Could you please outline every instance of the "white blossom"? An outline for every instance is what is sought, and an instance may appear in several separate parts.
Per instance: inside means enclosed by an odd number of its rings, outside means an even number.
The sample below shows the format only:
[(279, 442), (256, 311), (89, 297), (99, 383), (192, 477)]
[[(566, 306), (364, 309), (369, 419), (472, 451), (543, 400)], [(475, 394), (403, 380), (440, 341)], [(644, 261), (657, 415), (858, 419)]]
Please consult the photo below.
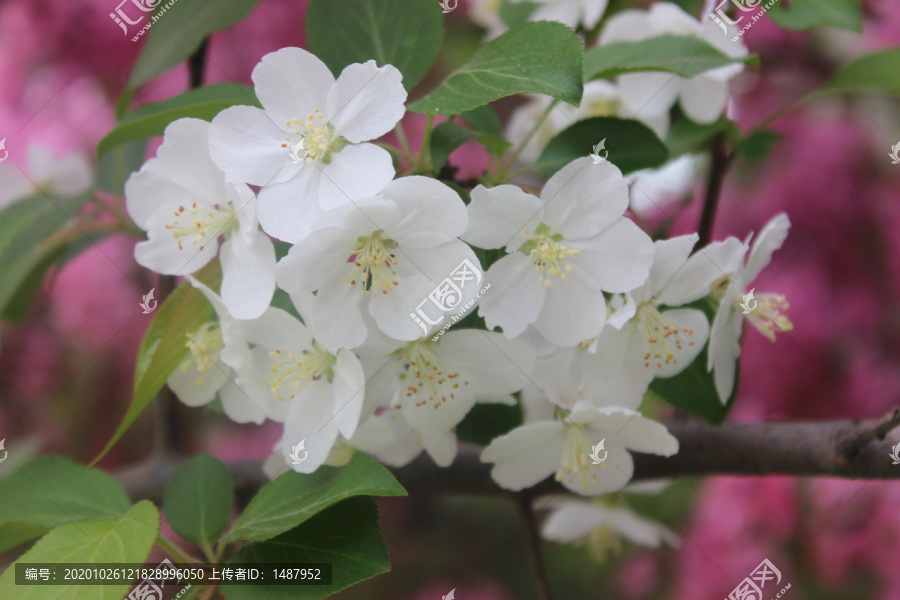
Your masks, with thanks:
[[(156, 157), (150, 160), (127, 181), (125, 188), (127, 210), (137, 225), (148, 232), (148, 239), (135, 247), (135, 259), (143, 266), (162, 274), (181, 275), (194, 273), (219, 255), (222, 264), (223, 278), (221, 295), (233, 317), (251, 319), (261, 316), (268, 306), (275, 288), (275, 254), (272, 242), (257, 226), (254, 194), (246, 185), (229, 182), (208, 155), (209, 123), (196, 119), (179, 119), (167, 127)], [(226, 238), (220, 249), (219, 237)]]
[(749, 256), (744, 264), (741, 256), (735, 273), (721, 297), (721, 302), (712, 324), (708, 358), (708, 369), (714, 372), (715, 385), (722, 404), (726, 403), (733, 390), (737, 363), (741, 351), (740, 340), (745, 319), (771, 341), (775, 342), (775, 331), (790, 331), (794, 325), (781, 313), (789, 307), (784, 295), (766, 293), (756, 294), (752, 302), (748, 298), (745, 305), (753, 310), (748, 311), (740, 304), (745, 301), (748, 286), (769, 263), (774, 252), (780, 248), (786, 239), (791, 224), (786, 214), (780, 213), (768, 222), (750, 247), (748, 238), (744, 245), (744, 253), (749, 249)]
[[(577, 403), (569, 414), (559, 420), (528, 423), (496, 439), (481, 453), (482, 462), (493, 463), (492, 476), (497, 483), (507, 489), (518, 491), (536, 484), (551, 475), (569, 489), (583, 495), (597, 495), (620, 490), (630, 481), (633, 473), (633, 462), (630, 451), (670, 456), (678, 452), (678, 442), (661, 424), (645, 418), (637, 412), (619, 407), (598, 408), (586, 401)], [(606, 461), (595, 465), (589, 456), (593, 446), (605, 439)]]
[(210, 141), (210, 151), (215, 162), (234, 180), (262, 187), (259, 194), (259, 218), (264, 230), (276, 238), (290, 242), (297, 241), (310, 231), (313, 223), (323, 212), (360, 198), (372, 196), (394, 178), (391, 156), (386, 150), (365, 142), (376, 139), (391, 130), (404, 114), (406, 96), (400, 71), (390, 65), (379, 68), (374, 61), (347, 66), (336, 80), (324, 63), (312, 54), (299, 48), (285, 48), (264, 56), (252, 73), (256, 93), (264, 109), (248, 106), (233, 106), (223, 111), (213, 120)]
[(596, 164), (586, 157), (572, 162), (549, 179), (539, 199), (512, 185), (502, 185), (490, 189), (480, 186), (473, 190), (469, 211), (469, 227), (462, 239), (481, 248), (505, 248), (510, 253), (492, 265), (484, 279), (503, 293), (487, 294), (480, 300), (479, 314), (484, 317), (489, 328), (500, 326), (508, 337), (513, 338), (523, 333), (530, 323), (545, 339), (558, 346), (570, 346), (598, 335), (606, 322), (604, 292), (621, 293), (637, 288), (646, 280), (653, 257), (653, 244), (649, 237), (623, 215), (628, 202), (626, 185), (619, 169), (608, 162)]
[[(465, 231), (468, 219), (464, 204), (456, 192), (436, 180), (419, 176), (396, 179), (386, 186), (377, 197), (365, 199), (334, 210), (325, 217), (311, 234), (294, 245), (275, 269), (279, 286), (291, 293), (318, 291), (311, 305), (311, 318), (323, 342), (334, 347), (355, 348), (363, 344), (367, 331), (362, 312), (370, 313), (380, 329), (395, 339), (411, 341), (422, 335), (422, 330), (409, 315), (427, 295), (465, 259), (476, 265), (478, 261), (472, 249), (456, 238)], [(477, 291), (469, 284), (466, 299)]]

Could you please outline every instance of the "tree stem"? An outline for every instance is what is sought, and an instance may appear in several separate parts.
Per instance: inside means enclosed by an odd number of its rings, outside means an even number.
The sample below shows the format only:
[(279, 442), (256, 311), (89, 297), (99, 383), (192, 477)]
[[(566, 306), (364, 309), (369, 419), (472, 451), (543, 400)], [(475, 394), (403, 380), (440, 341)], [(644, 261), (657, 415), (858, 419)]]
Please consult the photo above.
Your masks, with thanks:
[(725, 176), (729, 166), (733, 158), (733, 154), (728, 151), (725, 144), (725, 132), (719, 132), (712, 137), (710, 150), (711, 156), (711, 167), (700, 222), (698, 228), (699, 239), (695, 247), (694, 252), (710, 244), (718, 204)]
[(553, 599), (541, 553), (541, 543), (534, 511), (531, 505), (531, 497), (527, 495), (517, 495), (516, 500), (523, 523), (530, 560), (539, 593), (542, 600), (553, 600)]

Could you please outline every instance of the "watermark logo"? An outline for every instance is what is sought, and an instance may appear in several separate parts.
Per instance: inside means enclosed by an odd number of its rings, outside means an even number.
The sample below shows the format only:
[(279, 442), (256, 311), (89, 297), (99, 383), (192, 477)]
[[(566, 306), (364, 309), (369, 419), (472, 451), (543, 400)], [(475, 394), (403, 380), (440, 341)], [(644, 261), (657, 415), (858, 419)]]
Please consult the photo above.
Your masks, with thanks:
[(439, 4), (440, 4), (443, 13), (446, 14), (451, 12), (457, 8), (458, 4), (458, 0), (440, 0)]
[[(751, 573), (749, 577), (745, 578), (729, 595), (725, 600), (762, 600), (763, 596), (763, 590), (768, 582), (774, 580), (773, 586), (779, 584), (782, 579), (782, 573), (768, 559), (764, 559)], [(774, 597), (780, 599), (783, 595), (792, 585), (788, 584)]]
[[(296, 465), (300, 464), (306, 460), (308, 456), (308, 452), (305, 448), (305, 444), (306, 438), (305, 438), (294, 446), (292, 446), (290, 455), (289, 455), (292, 460), (292, 464)], [(300, 454), (302, 451), (302, 457)]]
[(0, 440), (0, 451), (2, 451), (2, 458), (0, 458), (0, 463), (1, 463), (5, 462), (8, 456), (8, 451), (5, 450), (5, 438), (2, 440)]
[(135, 25), (144, 20), (145, 16), (138, 13), (134, 13), (132, 8), (132, 14), (139, 16), (133, 21), (122, 6), (130, 3), (139, 11), (146, 13), (152, 12), (155, 8), (162, 0), (124, 0), (116, 7), (115, 12), (109, 14), (110, 18), (122, 29), (123, 35), (128, 36), (128, 30), (127, 25)]
[[(892, 454), (888, 454), (893, 460), (893, 465), (900, 464), (900, 443), (892, 447)], [(2, 448), (2, 442), (0, 442), (0, 448)]]
[[(892, 160), (892, 164), (900, 164), (900, 142), (899, 142), (891, 148), (891, 153), (888, 154)], [(2, 141), (0, 141), (0, 149), (2, 149)]]
[(750, 290), (750, 291), (743, 295), (743, 300), (740, 304), (743, 314), (749, 314), (755, 310), (758, 304), (758, 303), (754, 298), (754, 294), (755, 288)]
[[(162, 590), (165, 586), (166, 579), (160, 579), (160, 586), (150, 579), (145, 579), (139, 582), (124, 600), (163, 600), (164, 596)], [(166, 572), (176, 573), (177, 570), (171, 561), (165, 559), (153, 570), (161, 573)], [(191, 588), (191, 584), (187, 584), (174, 598), (180, 598), (187, 590)]]
[[(588, 455), (592, 460), (592, 465), (597, 465), (601, 464), (607, 460), (608, 455), (608, 451), (605, 450), (605, 438), (597, 444), (592, 447), (592, 452)], [(603, 455), (600, 459), (599, 452), (603, 450)]]
[[(463, 292), (469, 282), (474, 286), (479, 285), (483, 278), (481, 270), (465, 258), (446, 279), (440, 282), (434, 290), (416, 307), (416, 311), (408, 314), (422, 329), (423, 334), (427, 334), (429, 325), (438, 325), (444, 320), (444, 314), (453, 311), (462, 304)], [(454, 317), (461, 317), (490, 286), (490, 283), (471, 300), (461, 307), (460, 311)], [(440, 311), (439, 315), (433, 320), (422, 307), (429, 301)]]
[(455, 588), (454, 588), (447, 594), (442, 596), (442, 600), (454, 600), (455, 598)]
[(292, 160), (292, 164), (299, 164), (305, 162), (307, 158), (307, 151), (305, 147), (305, 140), (301, 139), (293, 147), (290, 153)]
[(143, 314), (149, 314), (154, 311), (157, 306), (157, 302), (154, 298), (155, 288), (152, 288), (149, 293), (142, 297), (142, 302), (138, 304), (143, 310)]
[[(130, 40), (135, 43), (142, 36), (162, 17), (165, 12), (175, 4), (178, 0), (171, 0), (161, 7), (162, 0), (122, 0), (116, 8), (115, 12), (109, 13), (110, 18), (122, 29), (123, 35), (128, 36), (128, 25), (137, 25), (144, 21), (146, 14), (156, 11), (136, 34)], [(134, 6), (127, 10), (122, 6), (130, 4)]]
[[(605, 150), (606, 137), (593, 147), (593, 151), (590, 156), (595, 164), (599, 164), (607, 160), (608, 154), (608, 150)], [(599, 154), (602, 149), (606, 153), (601, 157)]]
[(778, 0), (769, 0), (766, 4), (761, 6), (762, 0), (722, 0), (708, 16), (722, 29), (724, 35), (728, 35), (728, 26), (731, 25), (737, 26), (744, 18), (743, 14), (736, 20), (732, 20), (726, 13), (727, 8), (721, 8), (730, 1), (742, 12), (752, 12), (760, 9), (755, 15), (751, 15), (751, 21), (741, 27), (731, 41), (735, 42), (756, 22), (760, 20), (763, 16)]
[(0, 156), (0, 163), (1, 163), (5, 162), (8, 157), (9, 153), (7, 149), (6, 151), (5, 145), (6, 141), (7, 138), (3, 138), (0, 142), (0, 151), (4, 152), (3, 153), (1, 158)]

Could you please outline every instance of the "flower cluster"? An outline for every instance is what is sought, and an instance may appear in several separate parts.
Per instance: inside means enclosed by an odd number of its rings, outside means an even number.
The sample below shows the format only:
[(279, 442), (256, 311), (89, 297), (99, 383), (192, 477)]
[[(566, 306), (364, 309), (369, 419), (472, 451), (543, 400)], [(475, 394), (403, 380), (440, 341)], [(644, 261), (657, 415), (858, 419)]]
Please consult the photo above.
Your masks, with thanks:
[[(478, 403), (524, 405), (524, 424), (494, 439), (481, 454), (499, 485), (518, 491), (551, 475), (577, 494), (598, 495), (623, 489), (633, 474), (632, 451), (673, 456), (679, 444), (665, 427), (638, 412), (651, 381), (682, 373), (708, 345), (708, 363), (723, 403), (731, 394), (744, 317), (769, 337), (791, 325), (778, 310), (787, 306), (782, 297), (757, 294), (760, 310), (745, 316), (740, 307), (747, 287), (786, 238), (787, 216), (778, 215), (753, 242), (730, 239), (697, 249), (697, 234), (654, 241), (626, 216), (630, 192), (621, 171), (611, 163), (578, 158), (549, 178), (538, 197), (510, 184), (475, 187), (467, 204), (457, 191), (437, 179), (419, 175), (396, 176), (390, 153), (372, 142), (392, 130), (405, 113), (402, 74), (391, 65), (351, 64), (335, 79), (323, 62), (302, 48), (286, 48), (265, 56), (252, 74), (262, 108), (235, 105), (208, 122), (185, 118), (169, 125), (157, 155), (127, 182), (127, 210), (148, 236), (134, 251), (139, 264), (160, 273), (185, 276), (214, 306), (216, 318), (187, 333), (187, 356), (168, 381), (183, 402), (195, 407), (218, 399), (225, 413), (236, 422), (283, 422), (284, 435), (267, 467), (272, 475), (287, 468), (309, 474), (324, 464), (341, 465), (358, 449), (390, 465), (405, 465), (424, 450), (442, 467), (451, 464), (457, 453), (456, 428)], [(191, 275), (218, 256), (223, 274), (219, 292), (211, 289)], [(438, 336), (453, 308), (477, 305), (477, 318)], [(604, 460), (591, 460), (591, 449), (603, 440)]]

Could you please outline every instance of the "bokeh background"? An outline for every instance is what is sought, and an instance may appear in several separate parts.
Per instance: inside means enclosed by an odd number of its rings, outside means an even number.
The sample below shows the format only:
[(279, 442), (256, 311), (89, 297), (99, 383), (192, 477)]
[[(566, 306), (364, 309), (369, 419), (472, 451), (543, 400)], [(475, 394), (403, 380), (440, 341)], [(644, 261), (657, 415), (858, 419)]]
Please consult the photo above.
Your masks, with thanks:
[[(787, 294), (794, 328), (773, 344), (751, 331), (745, 336), (739, 395), (730, 420), (746, 422), (880, 417), (899, 402), (900, 379), (900, 165), (892, 165), (886, 153), (900, 140), (900, 106), (894, 99), (835, 96), (788, 114), (773, 125), (784, 138), (760, 164), (735, 163), (726, 181), (713, 237), (746, 236), (778, 212), (787, 211), (793, 224), (789, 238), (757, 286)], [(636, 508), (679, 533), (682, 546), (654, 551), (631, 546), (602, 564), (591, 559), (584, 548), (544, 544), (551, 585), (559, 598), (719, 600), (766, 556), (782, 571), (792, 599), (900, 599), (900, 483), (831, 479), (717, 477), (680, 481)], [(103, 238), (47, 277), (22, 323), (0, 325), (0, 431), (13, 462), (38, 453), (59, 453), (87, 462), (104, 446), (128, 406), (136, 348), (152, 316), (140, 314), (137, 304), (157, 280), (133, 262), (135, 238), (120, 234)], [(125, 38), (108, 16), (114, 0), (1, 0), (0, 5), (0, 138), (6, 137), (10, 163), (27, 171), (26, 150), (32, 143), (46, 146), (58, 158), (77, 151), (91, 158), (96, 143), (115, 124), (114, 107), (141, 45)], [(459, 600), (506, 600), (535, 597), (516, 508), (504, 500), (428, 497), (380, 500), (382, 527), (391, 552), (392, 572), (339, 594), (339, 598), (437, 599), (454, 587)], [(802, 33), (783, 31), (765, 18), (744, 36), (751, 51), (760, 54), (762, 68), (748, 70), (733, 81), (731, 114), (746, 132), (780, 107), (826, 81), (836, 66), (854, 55), (900, 44), (900, 1), (865, 0), (862, 35), (828, 28)], [(214, 411), (160, 405), (144, 415), (101, 464), (110, 471), (143, 460), (159, 440), (158, 423), (169, 423), (172, 444), (187, 455), (206, 450), (224, 460), (263, 460), (280, 434), (273, 426), (235, 425)], [(263, 0), (245, 21), (210, 38), (204, 82), (250, 83), (250, 71), (264, 54), (286, 46), (304, 46), (305, 0)], [(448, 34), (437, 66), (412, 94), (414, 98), (470, 56), (483, 34), (460, 7), (447, 18)], [(696, 231), (703, 184), (699, 179), (694, 192), (664, 208), (672, 234)], [(188, 69), (181, 65), (140, 89), (133, 104), (162, 100), (188, 89)], [(473, 143), (451, 156), (463, 176), (477, 175), (486, 158)], [(504, 118), (517, 102), (497, 103)], [(686, 1), (685, 7), (696, 16), (700, 4)], [(406, 125), (415, 131), (417, 117), (409, 115)]]

